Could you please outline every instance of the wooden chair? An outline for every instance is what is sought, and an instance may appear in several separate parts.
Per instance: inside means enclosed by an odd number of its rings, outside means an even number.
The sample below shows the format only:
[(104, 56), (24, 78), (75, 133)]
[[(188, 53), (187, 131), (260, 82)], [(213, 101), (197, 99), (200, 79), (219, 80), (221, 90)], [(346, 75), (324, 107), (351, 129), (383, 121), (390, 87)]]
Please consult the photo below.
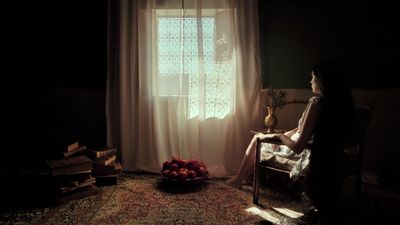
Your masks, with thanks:
[[(373, 109), (369, 106), (356, 108), (355, 115), (351, 129), (351, 135), (346, 145), (344, 153), (344, 176), (356, 175), (355, 184), (355, 198), (358, 203), (360, 198), (361, 188), (361, 177), (363, 156), (366, 133)], [(256, 161), (254, 170), (253, 193), (253, 204), (259, 204), (258, 194), (259, 196), (260, 175), (260, 171), (262, 170), (267, 173), (289, 176), (290, 171), (283, 170), (269, 165), (265, 165), (260, 159), (261, 155), (261, 147), (262, 143), (281, 144), (283, 143), (278, 140), (269, 138), (265, 139), (258, 138), (256, 146)], [(311, 142), (304, 148), (311, 149)], [(306, 174), (300, 174), (303, 178)]]

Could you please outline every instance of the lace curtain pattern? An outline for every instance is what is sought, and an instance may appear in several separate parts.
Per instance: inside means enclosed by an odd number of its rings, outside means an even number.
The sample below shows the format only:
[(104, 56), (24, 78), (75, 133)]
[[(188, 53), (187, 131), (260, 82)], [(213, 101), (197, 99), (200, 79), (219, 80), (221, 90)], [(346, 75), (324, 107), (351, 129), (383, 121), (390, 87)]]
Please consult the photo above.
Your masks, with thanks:
[[(163, 96), (172, 96), (183, 97), (186, 103), (184, 107), (188, 119), (199, 117), (205, 119), (212, 117), (223, 118), (233, 111), (235, 99), (235, 58), (228, 55), (229, 51), (220, 46), (227, 45), (227, 37), (232, 34), (222, 33), (218, 38), (215, 30), (223, 28), (216, 27), (216, 20), (214, 16), (201, 17), (200, 19), (192, 17), (165, 17), (159, 16), (157, 19), (157, 46), (158, 82), (158, 95)], [(219, 60), (216, 55), (224, 55)]]

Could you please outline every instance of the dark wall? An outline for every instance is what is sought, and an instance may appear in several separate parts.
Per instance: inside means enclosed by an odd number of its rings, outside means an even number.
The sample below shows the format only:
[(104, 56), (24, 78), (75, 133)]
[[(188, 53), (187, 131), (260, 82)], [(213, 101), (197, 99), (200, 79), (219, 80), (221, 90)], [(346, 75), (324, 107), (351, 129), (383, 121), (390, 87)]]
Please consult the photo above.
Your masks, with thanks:
[(3, 105), (6, 110), (2, 120), (3, 127), (7, 132), (2, 152), (5, 157), (1, 157), (1, 166), (16, 165), (21, 168), (35, 166), (44, 160), (56, 158), (70, 142), (77, 141), (90, 147), (105, 145), (106, 141), (105, 96), (105, 91), (107, 68), (107, 0), (75, 1), (37, 1), (7, 4), (7, 19), (5, 33), (8, 41), (3, 45), (7, 50), (7, 61), (3, 76), (5, 86), (2, 90)]
[(76, 1), (78, 0), (69, 1), (37, 1), (8, 5), (7, 37), (10, 43), (5, 45), (10, 55), (10, 71), (14, 72), (7, 77), (10, 86), (60, 86), (79, 87), (104, 86), (106, 77), (107, 55), (107, 0)]
[(259, 0), (260, 9), (261, 54), (263, 85), (281, 88), (308, 88), (312, 64), (322, 59), (335, 59), (341, 61), (345, 66), (349, 75), (348, 80), (354, 88), (372, 89), (379, 88), (399, 88), (400, 84), (395, 82), (398, 46), (398, 41), (394, 34), (397, 24), (398, 17), (397, 9), (391, 4), (374, 1), (295, 1)]

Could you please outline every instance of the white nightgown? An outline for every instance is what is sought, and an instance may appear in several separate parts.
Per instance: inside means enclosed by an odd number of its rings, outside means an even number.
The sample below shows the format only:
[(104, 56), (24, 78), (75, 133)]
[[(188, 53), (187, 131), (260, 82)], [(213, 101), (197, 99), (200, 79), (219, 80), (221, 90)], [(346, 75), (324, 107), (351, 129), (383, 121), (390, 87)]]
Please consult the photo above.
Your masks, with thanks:
[[(274, 152), (272, 144), (266, 143), (262, 143), (261, 150), (261, 161), (265, 164), (269, 165), (285, 170), (290, 171), (290, 177), (293, 182), (297, 180), (300, 174), (305, 171), (308, 167), (309, 163), (310, 149), (304, 149), (300, 154), (295, 154), (291, 149), (284, 145), (278, 145)], [(312, 97), (309, 102), (303, 113), (301, 118), (299, 119), (297, 132), (290, 137), (293, 141), (297, 141), (300, 135), (305, 117), (312, 103), (313, 104), (318, 104), (319, 98), (317, 97)]]

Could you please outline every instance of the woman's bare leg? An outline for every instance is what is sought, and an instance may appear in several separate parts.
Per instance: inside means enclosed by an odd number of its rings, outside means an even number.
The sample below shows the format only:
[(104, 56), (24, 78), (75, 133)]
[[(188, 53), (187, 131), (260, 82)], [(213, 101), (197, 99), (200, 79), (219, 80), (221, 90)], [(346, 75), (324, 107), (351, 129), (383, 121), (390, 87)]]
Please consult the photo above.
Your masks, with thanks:
[(226, 185), (227, 184), (233, 187), (240, 189), (242, 185), (242, 182), (249, 176), (250, 176), (254, 169), (255, 162), (256, 148), (256, 142), (258, 135), (255, 135), (249, 145), (246, 151), (246, 153), (241, 163), (241, 165), (239, 169), (237, 174), (226, 181)]

